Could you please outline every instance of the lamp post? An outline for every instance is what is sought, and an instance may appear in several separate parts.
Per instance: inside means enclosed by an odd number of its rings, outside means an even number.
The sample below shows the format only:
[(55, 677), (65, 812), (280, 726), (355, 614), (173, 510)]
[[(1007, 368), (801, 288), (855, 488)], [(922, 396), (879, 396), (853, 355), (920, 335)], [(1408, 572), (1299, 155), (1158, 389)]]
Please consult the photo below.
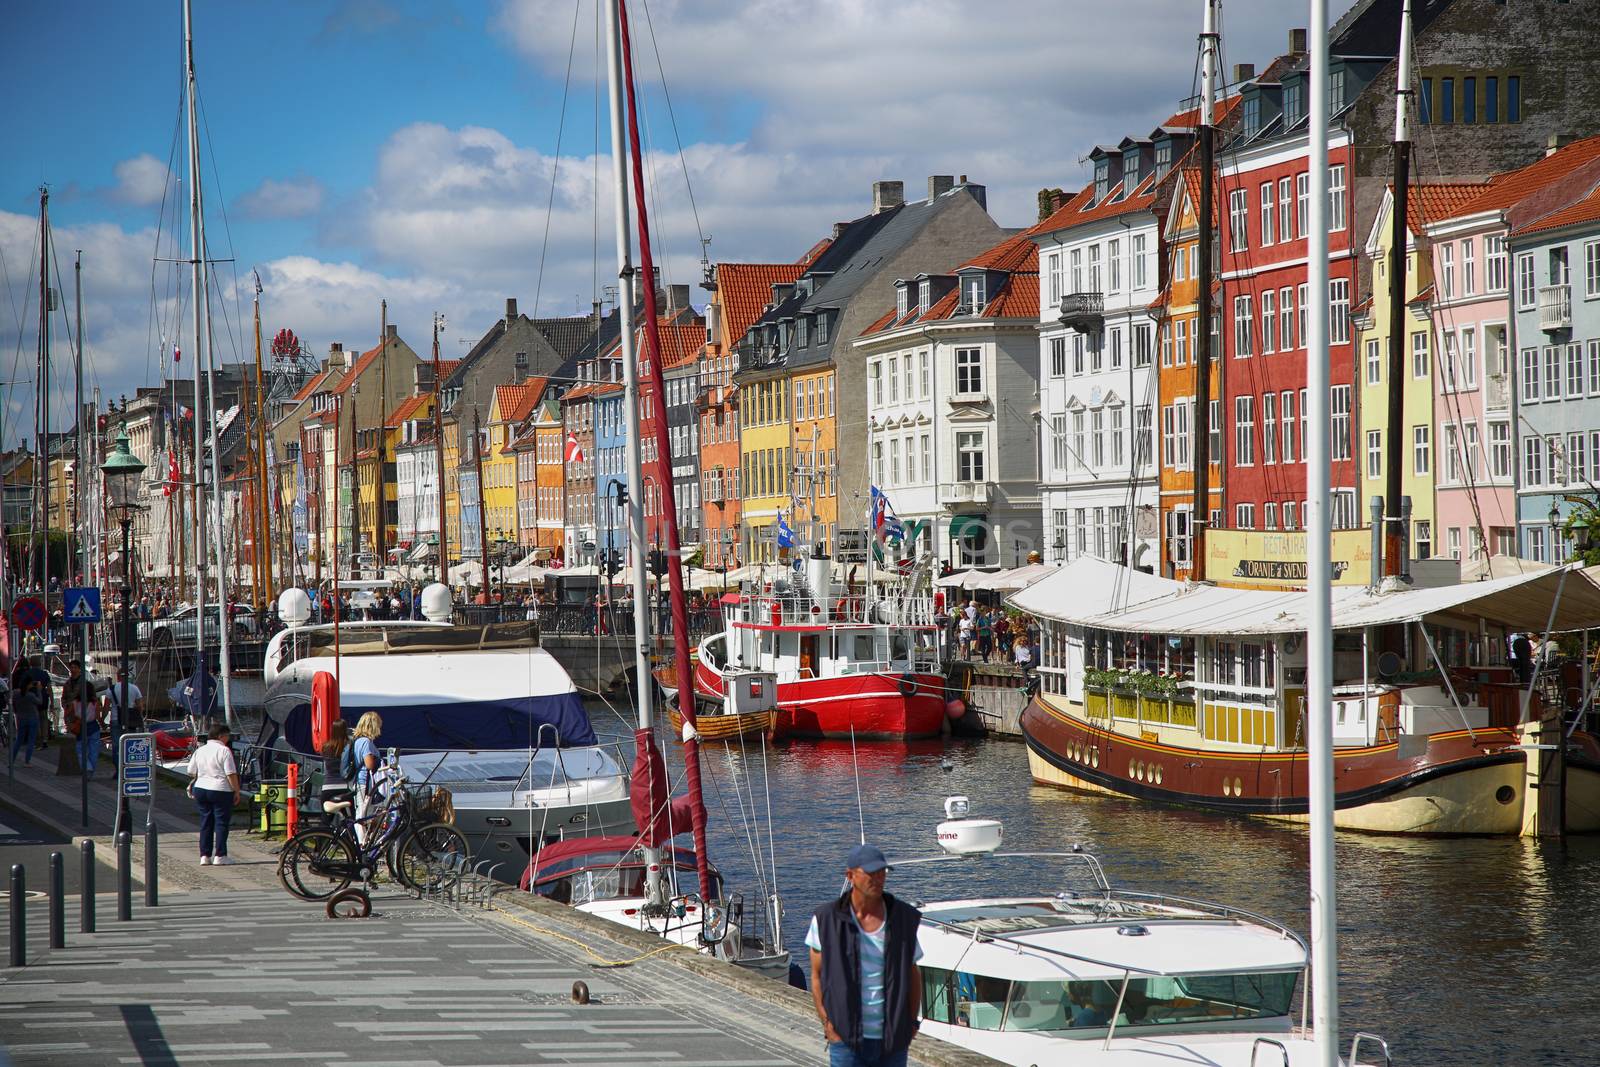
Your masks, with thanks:
[[(121, 691), (117, 717), (112, 734), (113, 751), (120, 760), (120, 739), (129, 710), (130, 628), (132, 586), (131, 579), (131, 529), (134, 513), (139, 509), (138, 498), (140, 483), (146, 465), (131, 453), (125, 424), (119, 430), (112, 453), (101, 466), (109, 506), (117, 512), (122, 534), (121, 558), (123, 567), (119, 669), (121, 677)], [(127, 805), (119, 790), (114, 833), (123, 831), (127, 818)]]
[(1553, 498), (1547, 517), (1550, 529), (1550, 562), (1558, 562), (1557, 553), (1561, 516), (1559, 505)]
[(1059, 567), (1064, 562), (1066, 547), (1066, 540), (1064, 534), (1059, 532), (1052, 546), (1055, 553), (1055, 560)]

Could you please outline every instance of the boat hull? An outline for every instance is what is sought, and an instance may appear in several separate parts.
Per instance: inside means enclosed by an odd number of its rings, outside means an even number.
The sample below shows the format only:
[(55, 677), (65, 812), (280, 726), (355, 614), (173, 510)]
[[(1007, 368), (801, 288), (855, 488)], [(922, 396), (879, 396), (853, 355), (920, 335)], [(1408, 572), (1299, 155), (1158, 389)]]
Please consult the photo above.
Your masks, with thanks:
[[(735, 715), (702, 711), (696, 718), (696, 730), (699, 740), (706, 742), (719, 742), (735, 740), (744, 736), (752, 736), (773, 732), (778, 716), (776, 712), (760, 712)], [(672, 707), (668, 713), (675, 739), (682, 741), (683, 719), (676, 707)]]
[[(1308, 762), (1306, 753), (1202, 749), (1120, 734), (1036, 698), (1020, 720), (1032, 776), (1036, 782), (1075, 790), (1292, 822), (1308, 821)], [(1515, 834), (1520, 831), (1526, 760), (1511, 730), (1477, 729), (1434, 734), (1404, 754), (1397, 743), (1337, 750), (1335, 761), (1335, 825), (1340, 828), (1386, 834), (1467, 835)]]
[[(941, 676), (930, 674), (863, 674), (832, 678), (815, 678), (777, 684), (777, 716), (772, 732), (777, 738), (850, 738), (861, 740), (904, 740), (939, 736), (946, 720), (945, 682)], [(721, 704), (724, 694), (721, 674), (702, 659), (695, 667), (695, 687), (699, 698)]]

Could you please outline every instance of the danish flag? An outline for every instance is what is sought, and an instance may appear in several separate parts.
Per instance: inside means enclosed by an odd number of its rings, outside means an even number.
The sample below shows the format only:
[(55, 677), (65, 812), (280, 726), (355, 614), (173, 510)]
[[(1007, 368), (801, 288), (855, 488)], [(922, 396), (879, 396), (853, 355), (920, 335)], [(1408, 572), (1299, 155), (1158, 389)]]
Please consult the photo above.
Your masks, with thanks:
[(175, 493), (181, 481), (181, 474), (175, 450), (169, 453), (169, 465), (167, 478), (163, 484), (163, 495), (169, 497)]
[(585, 457), (580, 445), (574, 433), (569, 432), (566, 440), (565, 451), (565, 463), (584, 463)]

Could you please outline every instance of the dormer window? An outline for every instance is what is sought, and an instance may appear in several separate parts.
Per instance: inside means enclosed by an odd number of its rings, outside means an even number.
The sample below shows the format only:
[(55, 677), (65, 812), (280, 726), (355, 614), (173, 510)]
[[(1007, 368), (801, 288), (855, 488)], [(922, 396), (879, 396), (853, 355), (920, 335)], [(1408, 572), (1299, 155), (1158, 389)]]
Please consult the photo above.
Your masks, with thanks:
[(896, 312), (897, 318), (904, 317), (907, 313), (909, 309), (909, 302), (908, 285), (902, 284), (896, 287)]
[(1140, 183), (1140, 156), (1138, 148), (1132, 148), (1123, 153), (1123, 187), (1125, 196), (1130, 196)]
[(979, 315), (987, 304), (986, 293), (986, 276), (980, 273), (968, 276), (963, 280), (962, 301), (969, 310), (970, 314)]
[(796, 324), (796, 347), (801, 348), (809, 347), (809, 318), (798, 318)]
[(1110, 163), (1108, 158), (1102, 157), (1095, 161), (1095, 203), (1103, 202), (1110, 193)]
[(1253, 94), (1245, 98), (1243, 105), (1244, 118), (1243, 119), (1245, 136), (1254, 136), (1261, 128), (1261, 103), (1259, 95)]
[(1303, 113), (1302, 102), (1303, 85), (1299, 79), (1283, 82), (1283, 106), (1285, 126), (1292, 126), (1299, 121)]
[(1170, 139), (1164, 139), (1156, 143), (1154, 155), (1155, 159), (1155, 172), (1158, 176), (1163, 175), (1170, 169), (1172, 161), (1172, 144)]
[(1344, 110), (1346, 101), (1346, 82), (1345, 71), (1341, 69), (1329, 72), (1328, 96), (1330, 117)]
[(819, 313), (816, 318), (816, 324), (817, 344), (820, 346), (826, 346), (829, 341), (829, 320), (826, 313)]
[(931, 286), (931, 280), (924, 279), (920, 281), (918, 288), (918, 309), (919, 313), (925, 313), (930, 306)]

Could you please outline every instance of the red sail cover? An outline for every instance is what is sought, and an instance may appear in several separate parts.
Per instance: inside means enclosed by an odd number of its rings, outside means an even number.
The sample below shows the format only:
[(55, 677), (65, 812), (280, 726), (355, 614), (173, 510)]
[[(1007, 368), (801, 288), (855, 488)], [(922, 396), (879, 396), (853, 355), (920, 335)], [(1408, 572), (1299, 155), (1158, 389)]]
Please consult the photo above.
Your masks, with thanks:
[(326, 671), (319, 671), (314, 675), (312, 687), (312, 742), (318, 753), (331, 736), (331, 725), (340, 716), (338, 683), (334, 675)]
[(692, 827), (691, 798), (686, 795), (670, 800), (670, 781), (653, 730), (635, 730), (636, 749), (630, 786), (630, 804), (641, 842), (650, 847), (659, 847), (668, 843), (676, 833), (686, 832)]

